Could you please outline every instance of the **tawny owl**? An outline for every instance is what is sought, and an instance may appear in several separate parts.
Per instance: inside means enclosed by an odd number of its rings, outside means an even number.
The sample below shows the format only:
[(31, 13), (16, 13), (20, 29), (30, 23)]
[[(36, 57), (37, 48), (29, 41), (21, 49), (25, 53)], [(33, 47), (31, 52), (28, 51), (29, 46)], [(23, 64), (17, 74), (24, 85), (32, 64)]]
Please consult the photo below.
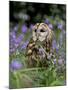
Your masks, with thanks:
[(28, 63), (29, 67), (42, 66), (46, 66), (47, 64), (48, 59), (50, 59), (51, 58), (53, 53), (51, 52), (53, 52), (52, 47), (53, 34), (54, 34), (52, 30), (49, 28), (47, 24), (43, 23), (38, 23), (34, 25), (32, 32), (32, 37), (27, 47), (27, 53), (26, 51), (28, 58)]

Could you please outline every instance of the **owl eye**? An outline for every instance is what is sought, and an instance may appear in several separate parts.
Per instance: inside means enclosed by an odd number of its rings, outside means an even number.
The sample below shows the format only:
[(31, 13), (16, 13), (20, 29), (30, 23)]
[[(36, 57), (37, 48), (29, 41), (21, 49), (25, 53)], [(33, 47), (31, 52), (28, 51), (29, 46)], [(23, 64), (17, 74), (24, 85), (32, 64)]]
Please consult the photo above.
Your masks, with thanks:
[(42, 28), (40, 31), (41, 32), (45, 32)]
[(35, 33), (37, 31), (35, 28)]

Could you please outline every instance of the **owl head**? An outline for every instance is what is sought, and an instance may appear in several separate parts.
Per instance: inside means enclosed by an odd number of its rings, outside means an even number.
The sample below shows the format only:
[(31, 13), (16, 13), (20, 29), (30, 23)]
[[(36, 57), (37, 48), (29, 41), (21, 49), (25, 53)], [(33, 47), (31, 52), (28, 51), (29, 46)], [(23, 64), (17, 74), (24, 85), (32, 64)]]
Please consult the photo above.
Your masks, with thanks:
[(53, 35), (53, 31), (49, 28), (47, 24), (43, 23), (38, 23), (34, 25), (33, 30), (33, 34), (32, 32), (33, 38), (33, 40), (36, 41), (37, 41), (37, 40), (41, 42), (45, 40), (50, 41), (52, 40)]

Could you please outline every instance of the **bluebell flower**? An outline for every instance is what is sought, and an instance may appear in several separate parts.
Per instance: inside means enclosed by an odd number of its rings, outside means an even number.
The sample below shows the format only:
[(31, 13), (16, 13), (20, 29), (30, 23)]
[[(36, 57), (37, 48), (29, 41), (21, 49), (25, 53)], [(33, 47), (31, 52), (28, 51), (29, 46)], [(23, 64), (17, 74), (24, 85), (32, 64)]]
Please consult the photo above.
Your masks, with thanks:
[(25, 41), (27, 42), (24, 42), (21, 48), (22, 49), (26, 49), (27, 45), (28, 45), (29, 41)]
[(16, 48), (15, 49), (15, 45), (14, 40), (11, 41), (10, 39), (10, 47), (9, 52), (12, 53), (14, 52)]
[(10, 37), (14, 39), (16, 38), (16, 34), (13, 30), (11, 33), (10, 31)]
[(59, 44), (57, 44), (56, 47), (56, 53), (60, 52), (59, 51)]
[(51, 24), (48, 25), (50, 29), (53, 29), (53, 25)]
[(57, 60), (55, 58), (53, 61), (55, 65)]
[(18, 37), (18, 38), (15, 39), (15, 43), (14, 44), (16, 48), (17, 48), (22, 41), (22, 40), (24, 37), (23, 33), (22, 35), (21, 33)]
[(9, 52), (12, 53), (15, 51), (14, 43), (15, 45), (14, 40), (13, 38), (10, 39), (10, 43)]
[(44, 23), (49, 24), (49, 19), (45, 19)]
[(63, 34), (61, 33), (59, 37), (59, 41), (61, 47), (63, 43)]
[(58, 62), (59, 65), (62, 65), (63, 64), (63, 60), (61, 59), (59, 59)]
[(65, 36), (66, 32), (63, 28), (62, 30), (62, 31)]
[(15, 51), (15, 48), (13, 47), (14, 48), (10, 48), (9, 52), (12, 53)]
[(16, 60), (12, 60), (10, 64), (10, 69), (13, 70), (18, 70), (22, 68), (23, 66), (23, 65), (20, 60), (14, 59)]
[(25, 33), (27, 32), (27, 26), (24, 24), (22, 27), (22, 32)]
[(18, 31), (18, 25), (16, 25), (13, 29), (15, 32)]
[(53, 40), (52, 43), (52, 48), (55, 49), (56, 49), (57, 44), (56, 46), (56, 40)]
[(57, 46), (56, 48), (56, 53), (60, 52), (59, 51), (59, 48)]
[(59, 49), (59, 44), (56, 43), (56, 40), (53, 40), (52, 43), (52, 48), (56, 50), (56, 53), (58, 53)]
[(24, 37), (24, 35), (22, 34), (20, 34), (17, 39), (17, 42), (20, 43)]
[(60, 23), (58, 23), (58, 27), (57, 25), (58, 29), (62, 30), (63, 29), (63, 25)]
[(17, 37), (16, 38), (16, 33), (15, 32), (11, 32), (10, 35), (10, 53), (11, 53), (15, 52), (17, 48), (20, 44), (22, 41), (24, 37), (24, 36), (25, 35), (21, 34)]
[(32, 30), (34, 25), (32, 23), (30, 26), (31, 31)]
[(15, 48), (17, 48), (19, 45), (19, 43), (14, 43)]

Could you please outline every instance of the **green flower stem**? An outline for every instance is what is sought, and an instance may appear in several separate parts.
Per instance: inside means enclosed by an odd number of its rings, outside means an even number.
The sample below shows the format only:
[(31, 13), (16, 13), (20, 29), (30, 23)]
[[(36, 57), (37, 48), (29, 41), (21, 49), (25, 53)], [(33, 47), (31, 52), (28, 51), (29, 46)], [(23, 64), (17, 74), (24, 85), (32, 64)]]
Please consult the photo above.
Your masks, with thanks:
[(19, 79), (17, 75), (17, 72), (15, 72), (13, 73), (16, 79), (17, 87), (18, 89), (19, 87)]

